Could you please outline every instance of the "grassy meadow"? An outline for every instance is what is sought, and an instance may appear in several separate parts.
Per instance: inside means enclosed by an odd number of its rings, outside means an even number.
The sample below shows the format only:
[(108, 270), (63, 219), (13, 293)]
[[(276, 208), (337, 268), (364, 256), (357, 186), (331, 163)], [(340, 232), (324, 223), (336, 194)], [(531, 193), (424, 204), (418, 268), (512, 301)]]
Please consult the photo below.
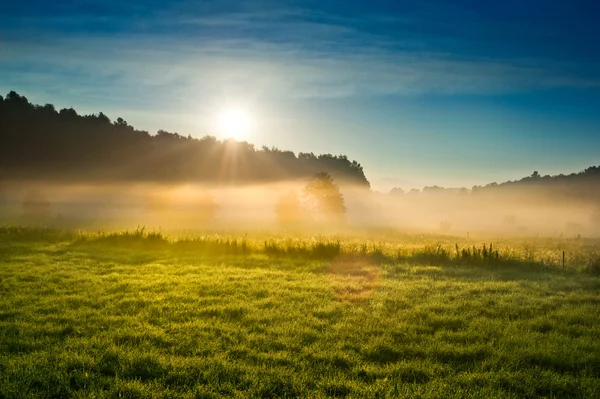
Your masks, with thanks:
[(0, 227), (0, 398), (290, 398), (294, 397), (405, 398), (594, 398), (600, 397), (600, 241), (591, 239), (485, 239), (412, 235), (381, 231), (366, 235), (310, 236), (278, 234), (163, 234), (142, 231), (91, 233), (32, 228)]

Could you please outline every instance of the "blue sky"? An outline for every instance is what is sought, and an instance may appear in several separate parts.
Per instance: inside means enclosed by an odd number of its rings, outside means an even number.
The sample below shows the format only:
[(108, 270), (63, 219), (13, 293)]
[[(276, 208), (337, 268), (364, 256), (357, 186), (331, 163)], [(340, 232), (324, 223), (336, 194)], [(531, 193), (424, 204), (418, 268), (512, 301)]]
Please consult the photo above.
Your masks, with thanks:
[(35, 103), (51, 102), (58, 107), (74, 107), (82, 113), (104, 112), (115, 120), (119, 115), (135, 126), (154, 132), (159, 129), (195, 135), (217, 134), (215, 122), (219, 110), (233, 106), (248, 109), (256, 123), (246, 140), (258, 144), (294, 150), (345, 154), (361, 163), (374, 188), (386, 191), (395, 186), (408, 188), (426, 185), (465, 186), (518, 178), (537, 170), (544, 175), (575, 171), (600, 163), (600, 38), (600, 5), (595, 1), (387, 1), (95, 1), (24, 1), (0, 1), (0, 93), (16, 90)]

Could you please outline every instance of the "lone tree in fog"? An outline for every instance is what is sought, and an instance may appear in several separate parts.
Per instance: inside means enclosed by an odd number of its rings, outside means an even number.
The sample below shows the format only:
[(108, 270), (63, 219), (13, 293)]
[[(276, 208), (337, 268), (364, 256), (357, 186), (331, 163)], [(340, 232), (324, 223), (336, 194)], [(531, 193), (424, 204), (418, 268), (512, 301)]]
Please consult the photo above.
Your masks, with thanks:
[(328, 173), (323, 172), (315, 174), (305, 187), (303, 193), (305, 201), (311, 210), (317, 210), (324, 218), (342, 219), (346, 212), (346, 208), (343, 196), (332, 178)]

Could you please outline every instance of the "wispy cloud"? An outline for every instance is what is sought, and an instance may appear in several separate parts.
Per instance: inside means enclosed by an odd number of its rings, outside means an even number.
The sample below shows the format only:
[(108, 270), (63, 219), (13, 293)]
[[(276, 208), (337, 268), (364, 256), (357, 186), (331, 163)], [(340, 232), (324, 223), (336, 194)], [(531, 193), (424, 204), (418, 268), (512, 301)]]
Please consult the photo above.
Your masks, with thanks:
[(71, 76), (86, 76), (80, 84), (98, 87), (110, 82), (112, 91), (116, 87), (154, 89), (193, 91), (209, 95), (224, 91), (235, 91), (276, 98), (341, 98), (359, 96), (410, 95), (430, 93), (443, 94), (487, 94), (519, 92), (551, 87), (599, 87), (600, 81), (568, 73), (532, 62), (501, 61), (478, 58), (463, 59), (444, 54), (394, 51), (378, 48), (364, 48), (354, 54), (333, 51), (305, 49), (289, 43), (273, 43), (256, 40), (189, 40), (185, 42), (160, 39), (152, 36), (137, 36), (124, 39), (90, 37), (74, 39), (61, 38), (49, 43), (6, 43), (0, 54), (0, 66), (6, 75), (31, 73), (39, 77), (46, 74), (49, 81), (63, 81)]
[[(47, 86), (63, 86), (66, 81), (78, 79), (77, 84), (68, 86), (84, 95), (129, 97), (140, 96), (148, 101), (155, 94), (174, 102), (191, 95), (209, 97), (223, 92), (282, 99), (339, 98), (436, 94), (492, 94), (522, 92), (555, 87), (582, 88), (600, 86), (600, 75), (592, 73), (582, 74), (581, 69), (564, 62), (534, 59), (493, 58), (432, 50), (420, 35), (391, 36), (364, 28), (369, 25), (418, 27), (419, 19), (410, 13), (400, 16), (380, 14), (360, 16), (334, 16), (326, 12), (282, 5), (258, 10), (243, 2), (233, 13), (214, 9), (203, 3), (185, 1), (172, 9), (157, 11), (132, 21), (115, 12), (97, 15), (77, 10), (76, 14), (59, 16), (35, 15), (21, 17), (22, 26), (38, 27), (35, 36), (8, 36), (0, 49), (0, 69), (8, 82), (38, 81)], [(74, 26), (83, 27), (87, 21), (98, 27), (96, 32), (77, 31)], [(72, 31), (61, 32), (55, 28), (66, 26)], [(138, 12), (142, 6), (133, 4)]]

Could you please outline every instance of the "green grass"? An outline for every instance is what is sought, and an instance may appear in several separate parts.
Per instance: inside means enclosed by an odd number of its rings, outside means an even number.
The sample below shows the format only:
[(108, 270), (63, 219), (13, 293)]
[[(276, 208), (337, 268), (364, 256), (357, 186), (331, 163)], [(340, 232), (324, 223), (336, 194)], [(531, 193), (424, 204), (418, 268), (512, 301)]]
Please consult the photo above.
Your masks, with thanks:
[[(0, 398), (40, 397), (69, 398), (361, 397), (481, 397), (492, 398), (563, 397), (600, 398), (600, 278), (598, 274), (598, 241), (588, 240), (551, 240), (543, 239), (494, 241), (472, 240), (443, 237), (381, 235), (370, 239), (361, 236), (313, 237), (274, 235), (204, 235), (170, 236), (142, 231), (90, 233), (24, 228), (0, 228)], [(562, 252), (567, 253), (565, 269), (562, 265)]]

